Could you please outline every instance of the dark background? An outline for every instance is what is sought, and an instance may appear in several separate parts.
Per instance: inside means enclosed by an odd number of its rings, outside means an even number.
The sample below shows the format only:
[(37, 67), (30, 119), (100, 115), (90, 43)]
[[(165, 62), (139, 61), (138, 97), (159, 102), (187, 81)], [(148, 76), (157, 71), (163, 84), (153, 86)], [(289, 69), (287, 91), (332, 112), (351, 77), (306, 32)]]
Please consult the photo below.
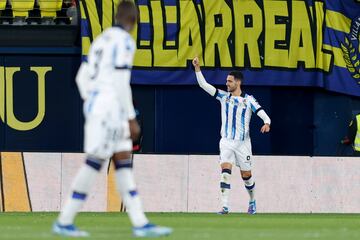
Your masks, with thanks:
[[(21, 73), (14, 74), (14, 113), (19, 120), (28, 121), (34, 118), (37, 112), (37, 83), (36, 74), (30, 72), (30, 66), (52, 66), (54, 70), (46, 75), (46, 111), (44, 120), (36, 129), (29, 131), (15, 131), (0, 121), (0, 151), (75, 152), (82, 152), (83, 124), (82, 105), (74, 79), (78, 67), (80, 63), (80, 48), (31, 48), (31, 50), (14, 48), (0, 49), (0, 66), (21, 67)], [(314, 155), (318, 156), (345, 155), (351, 154), (351, 147), (345, 148), (340, 145), (340, 141), (346, 134), (348, 124), (352, 117), (360, 111), (360, 99), (353, 97), (326, 91), (318, 88), (302, 87), (273, 87), (243, 86), (244, 91), (249, 94), (254, 95), (272, 119), (271, 133), (263, 135), (259, 131), (263, 122), (254, 114), (251, 125), (251, 135), (254, 154), (291, 155)], [(133, 93), (136, 104), (142, 115), (144, 139), (142, 153), (202, 154), (217, 154), (220, 135), (220, 104), (213, 98), (196, 85), (169, 86), (139, 85), (133, 85)], [(221, 89), (226, 86), (216, 86)]]
[[(249, 94), (254, 95), (272, 119), (271, 132), (268, 134), (261, 134), (260, 129), (263, 121), (254, 114), (251, 123), (251, 137), (254, 154), (291, 155), (316, 155), (320, 156), (335, 155), (351, 155), (351, 148), (345, 148), (340, 145), (340, 140), (346, 135), (349, 122), (353, 115), (360, 111), (360, 100), (352, 97), (324, 91), (316, 88), (291, 87), (258, 87), (244, 86), (244, 90)], [(133, 86), (133, 94), (144, 120), (144, 134), (143, 151), (161, 153), (199, 153), (214, 154), (218, 153), (218, 143), (220, 139), (220, 128), (221, 124), (220, 103), (197, 86)], [(225, 86), (216, 86), (223, 89)]]

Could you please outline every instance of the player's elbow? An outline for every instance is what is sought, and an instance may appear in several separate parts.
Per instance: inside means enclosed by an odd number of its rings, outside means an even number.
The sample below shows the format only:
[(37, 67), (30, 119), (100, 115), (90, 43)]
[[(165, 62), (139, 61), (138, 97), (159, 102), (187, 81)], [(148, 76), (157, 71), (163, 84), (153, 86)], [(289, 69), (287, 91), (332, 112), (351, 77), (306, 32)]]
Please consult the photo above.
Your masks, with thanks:
[(209, 86), (206, 82), (200, 81), (198, 81), (199, 86), (204, 90), (207, 91), (207, 90), (209, 87)]
[(200, 87), (203, 87), (204, 84), (205, 83), (198, 78), (197, 79), (197, 82)]
[(141, 129), (140, 131), (140, 127), (139, 129), (133, 132), (131, 132), (131, 139), (133, 142), (137, 142), (139, 140)]
[(141, 130), (138, 123), (137, 123), (136, 119), (132, 119), (134, 120), (129, 120), (130, 132), (130, 137), (133, 142), (135, 142), (139, 139), (141, 131)]

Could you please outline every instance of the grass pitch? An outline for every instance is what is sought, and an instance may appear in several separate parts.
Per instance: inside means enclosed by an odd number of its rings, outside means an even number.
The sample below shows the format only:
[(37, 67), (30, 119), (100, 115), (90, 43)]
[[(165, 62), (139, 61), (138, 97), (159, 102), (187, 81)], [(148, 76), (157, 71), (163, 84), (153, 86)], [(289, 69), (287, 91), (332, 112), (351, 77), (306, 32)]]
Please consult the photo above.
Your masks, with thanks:
[[(153, 223), (169, 226), (174, 228), (174, 234), (163, 239), (174, 239), (185, 240), (192, 239), (225, 240), (241, 239), (248, 240), (266, 239), (283, 240), (314, 239), (322, 239), (327, 240), (344, 239), (349, 240), (354, 239), (360, 239), (360, 214), (259, 214), (252, 216), (241, 214), (231, 214), (223, 216), (214, 214), (167, 213), (151, 213), (147, 215)], [(58, 213), (0, 213), (0, 239), (5, 240), (9, 239), (30, 240), (53, 239), (62, 239), (62, 238), (51, 234), (51, 226)], [(77, 219), (77, 226), (90, 232), (91, 237), (86, 239), (122, 239), (133, 239), (130, 224), (126, 214), (122, 213), (81, 213)]]

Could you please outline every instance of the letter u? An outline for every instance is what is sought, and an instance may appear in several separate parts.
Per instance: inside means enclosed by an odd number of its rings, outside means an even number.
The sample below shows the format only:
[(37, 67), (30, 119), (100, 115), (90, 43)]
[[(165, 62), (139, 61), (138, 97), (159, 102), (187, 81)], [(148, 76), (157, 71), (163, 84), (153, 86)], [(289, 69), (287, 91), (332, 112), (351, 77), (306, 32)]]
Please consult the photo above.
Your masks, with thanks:
[[(38, 112), (35, 118), (29, 122), (25, 122), (19, 121), (16, 117), (14, 113), (13, 94), (13, 77), (14, 73), (20, 71), (20, 67), (6, 67), (5, 71), (6, 81), (6, 117), (8, 126), (14, 129), (21, 131), (27, 131), (35, 128), (40, 125), (44, 118), (45, 114), (45, 76), (47, 72), (52, 70), (52, 67), (31, 67), (30, 70), (36, 73), (38, 81)], [(0, 86), (1, 88), (1, 81)]]

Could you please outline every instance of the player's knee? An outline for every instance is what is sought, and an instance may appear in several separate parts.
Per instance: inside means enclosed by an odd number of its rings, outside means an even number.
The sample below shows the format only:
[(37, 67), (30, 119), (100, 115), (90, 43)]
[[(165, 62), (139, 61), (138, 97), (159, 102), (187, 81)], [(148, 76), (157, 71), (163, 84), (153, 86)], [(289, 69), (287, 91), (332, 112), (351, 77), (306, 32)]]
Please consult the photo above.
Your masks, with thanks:
[(248, 181), (252, 176), (250, 172), (249, 174), (242, 174), (241, 176), (244, 181)]
[(245, 186), (248, 190), (252, 190), (255, 186), (254, 178), (252, 177), (251, 173), (249, 174), (242, 174), (242, 178), (244, 182)]
[(224, 169), (230, 169), (231, 171), (232, 167), (232, 164), (230, 163), (225, 162), (221, 164), (221, 168)]
[(124, 168), (132, 168), (133, 164), (132, 165), (131, 152), (127, 151), (123, 151), (125, 152), (120, 152), (114, 153), (114, 155), (112, 157), (113, 162), (116, 170)]
[(116, 170), (127, 168), (132, 168), (133, 164), (131, 159), (121, 160), (114, 160), (116, 159), (113, 160), (114, 164)]
[(245, 181), (251, 178), (252, 176), (251, 172), (242, 172), (241, 175), (243, 180)]
[(90, 167), (97, 171), (100, 171), (104, 161), (101, 159), (97, 158), (93, 156), (88, 156), (86, 159), (85, 164)]
[(222, 169), (220, 185), (221, 190), (222, 189), (230, 189), (230, 181), (231, 173), (231, 169)]
[(129, 151), (126, 151), (122, 152), (118, 152), (113, 154), (112, 158), (114, 161), (118, 161), (127, 160), (131, 158), (131, 152)]

